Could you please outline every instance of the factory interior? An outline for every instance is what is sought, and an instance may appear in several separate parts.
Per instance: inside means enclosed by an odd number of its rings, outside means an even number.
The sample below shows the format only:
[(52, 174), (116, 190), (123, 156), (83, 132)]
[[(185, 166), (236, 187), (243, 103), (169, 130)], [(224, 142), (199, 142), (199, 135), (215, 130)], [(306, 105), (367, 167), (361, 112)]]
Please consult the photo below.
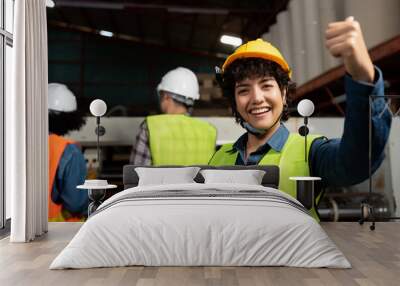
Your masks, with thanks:
[[(240, 1), (212, 0), (198, 1), (176, 0), (0, 0), (0, 56), (2, 68), (0, 72), (0, 134), (0, 285), (185, 285), (398, 285), (397, 273), (400, 269), (400, 113), (400, 0), (268, 0)], [(183, 239), (182, 254), (177, 242), (172, 250), (179, 258), (162, 259), (169, 249), (163, 243), (174, 238), (163, 228), (149, 231), (143, 214), (131, 218), (139, 234), (149, 232), (148, 243), (139, 244), (143, 253), (143, 263), (122, 262), (103, 254), (96, 260), (107, 263), (85, 266), (86, 258), (101, 250), (100, 242), (115, 246), (103, 252), (123, 253), (127, 243), (121, 240), (129, 236), (112, 236), (99, 227), (89, 243), (100, 245), (90, 254), (74, 257), (74, 247), (82, 247), (97, 222), (113, 207), (112, 200), (126, 193), (128, 165), (135, 165), (132, 155), (139, 142), (144, 121), (149, 125), (153, 116), (164, 113), (160, 88), (168, 72), (183, 66), (193, 72), (197, 79), (199, 97), (190, 108), (190, 117), (207, 123), (216, 129), (215, 150), (223, 150), (225, 144), (234, 144), (243, 133), (250, 131), (237, 122), (237, 118), (218, 76), (227, 59), (242, 44), (259, 39), (274, 44), (288, 64), (291, 79), (295, 84), (295, 91), (288, 100), (287, 110), (289, 117), (284, 123), (290, 134), (302, 134), (300, 130), (306, 127), (305, 146), (307, 150), (307, 133), (323, 136), (328, 141), (352, 136), (353, 132), (347, 128), (349, 117), (357, 112), (348, 93), (349, 63), (346, 57), (333, 56), (326, 39), (328, 26), (340, 21), (355, 21), (362, 31), (363, 40), (374, 67), (374, 80), (380, 76), (384, 99), (369, 93), (364, 99), (371, 109), (362, 123), (368, 133), (361, 148), (369, 151), (364, 158), (352, 158), (351, 170), (332, 171), (336, 177), (359, 168), (370, 172), (360, 180), (354, 179), (352, 184), (338, 185), (315, 184), (321, 192), (316, 206), (318, 217), (316, 225), (325, 236), (317, 241), (331, 241), (340, 254), (319, 264), (318, 256), (296, 260), (290, 244), (282, 252), (289, 262), (259, 262), (265, 257), (258, 252), (251, 253), (232, 238), (219, 247), (240, 249), (244, 258), (218, 259), (216, 253), (229, 256), (224, 250), (214, 250), (210, 261), (194, 251), (199, 249), (195, 238), (181, 238), (191, 230), (176, 228), (177, 241)], [(49, 129), (52, 125), (50, 87), (53, 83), (55, 87), (67, 89), (74, 99), (76, 111), (83, 117), (81, 127), (61, 135), (70, 143), (78, 146), (85, 163), (83, 187), (73, 188), (87, 199), (85, 187), (90, 180), (104, 180), (109, 188), (102, 195), (96, 208), (88, 210), (83, 219), (70, 222), (47, 221), (48, 201), (55, 198), (49, 189), (48, 141)], [(376, 138), (383, 143), (379, 164), (375, 164), (372, 138), (384, 132), (374, 125), (389, 118), (387, 138)], [(305, 98), (313, 103), (311, 115), (303, 115), (300, 107)], [(153, 224), (172, 226), (169, 213)], [(285, 236), (293, 235), (296, 218), (286, 226)], [(106, 103), (100, 115), (95, 114), (95, 103)], [(219, 242), (205, 237), (198, 245), (209, 239), (210, 249)], [(95, 210), (105, 201), (111, 202), (101, 212)], [(216, 215), (210, 229), (224, 220)], [(378, 111), (372, 108), (376, 101), (383, 103)], [(72, 123), (67, 119), (56, 123), (67, 126)], [(188, 165), (208, 165), (209, 159), (203, 163), (193, 163)], [(375, 81), (362, 83), (373, 87)], [(157, 145), (150, 133), (150, 143)], [(191, 225), (196, 225), (194, 211)], [(134, 171), (138, 177), (140, 186), (141, 173)], [(253, 238), (251, 244), (262, 244)], [(161, 246), (150, 246), (159, 240)], [(220, 214), (225, 219), (229, 212)], [(89, 202), (98, 200), (89, 196)], [(225, 233), (229, 223), (220, 232)], [(304, 232), (313, 228), (304, 226)], [(154, 167), (156, 155), (152, 153)], [(178, 165), (170, 162), (161, 165)]]

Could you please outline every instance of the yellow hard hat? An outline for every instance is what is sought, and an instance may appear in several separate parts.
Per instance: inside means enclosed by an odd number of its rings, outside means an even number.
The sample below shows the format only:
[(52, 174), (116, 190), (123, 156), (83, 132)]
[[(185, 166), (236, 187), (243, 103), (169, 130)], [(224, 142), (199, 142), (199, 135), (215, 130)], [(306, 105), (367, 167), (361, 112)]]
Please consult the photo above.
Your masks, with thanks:
[(225, 61), (222, 67), (222, 72), (234, 61), (240, 58), (261, 58), (272, 61), (278, 64), (284, 71), (288, 72), (290, 79), (292, 72), (288, 64), (278, 49), (272, 45), (272, 44), (261, 39), (250, 41), (242, 45), (236, 49), (234, 53), (229, 56)]

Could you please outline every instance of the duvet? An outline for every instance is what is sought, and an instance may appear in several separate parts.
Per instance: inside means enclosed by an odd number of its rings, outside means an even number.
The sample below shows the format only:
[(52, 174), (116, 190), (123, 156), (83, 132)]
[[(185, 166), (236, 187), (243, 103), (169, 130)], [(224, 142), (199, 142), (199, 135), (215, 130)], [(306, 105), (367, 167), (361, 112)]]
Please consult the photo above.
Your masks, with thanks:
[(351, 268), (350, 264), (320, 226), (299, 202), (278, 190), (261, 186), (232, 184), (200, 184), (194, 183), (158, 186), (144, 186), (128, 189), (106, 200), (80, 229), (72, 240), (50, 265), (50, 269), (108, 267), (135, 265), (156, 266), (277, 266)]

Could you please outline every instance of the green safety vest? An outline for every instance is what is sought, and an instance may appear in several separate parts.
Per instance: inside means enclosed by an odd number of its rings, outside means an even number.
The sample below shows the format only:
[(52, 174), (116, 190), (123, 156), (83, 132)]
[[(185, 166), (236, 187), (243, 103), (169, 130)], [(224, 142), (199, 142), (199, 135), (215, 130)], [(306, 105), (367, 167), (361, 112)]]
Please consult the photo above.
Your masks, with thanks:
[(148, 116), (146, 119), (149, 132), (150, 149), (153, 165), (207, 165), (215, 150), (217, 132), (216, 128), (207, 122), (184, 115), (157, 115), (153, 116)]
[[(296, 198), (296, 182), (289, 179), (289, 177), (300, 176), (310, 176), (310, 170), (308, 162), (305, 162), (305, 141), (303, 137), (296, 133), (291, 133), (288, 138), (281, 152), (277, 152), (271, 148), (260, 161), (258, 165), (275, 165), (279, 167), (280, 172), (279, 177), (279, 189), (295, 198)], [(230, 165), (235, 165), (239, 152), (233, 149), (233, 144), (225, 144), (216, 152), (210, 161), (209, 165), (217, 166)], [(309, 153), (312, 142), (317, 138), (322, 137), (318, 135), (307, 135), (307, 155)], [(314, 205), (310, 211), (311, 215), (319, 222), (319, 218)], [(316, 203), (320, 201), (321, 194), (316, 199)]]

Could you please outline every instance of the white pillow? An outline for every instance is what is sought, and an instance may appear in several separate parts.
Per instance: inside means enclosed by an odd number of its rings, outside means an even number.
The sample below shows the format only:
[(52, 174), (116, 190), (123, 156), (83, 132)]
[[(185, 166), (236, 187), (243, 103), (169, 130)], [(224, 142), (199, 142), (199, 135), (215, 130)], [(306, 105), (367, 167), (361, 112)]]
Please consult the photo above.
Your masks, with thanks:
[(154, 185), (177, 184), (191, 183), (195, 183), (194, 179), (200, 169), (199, 167), (193, 167), (171, 168), (154, 168), (138, 167), (134, 169), (138, 175), (139, 179), (138, 186)]
[(233, 183), (242, 184), (257, 185), (261, 185), (263, 178), (266, 172), (262, 170), (223, 170), (207, 169), (205, 170), (201, 170), (200, 172), (204, 178), (206, 183)]

